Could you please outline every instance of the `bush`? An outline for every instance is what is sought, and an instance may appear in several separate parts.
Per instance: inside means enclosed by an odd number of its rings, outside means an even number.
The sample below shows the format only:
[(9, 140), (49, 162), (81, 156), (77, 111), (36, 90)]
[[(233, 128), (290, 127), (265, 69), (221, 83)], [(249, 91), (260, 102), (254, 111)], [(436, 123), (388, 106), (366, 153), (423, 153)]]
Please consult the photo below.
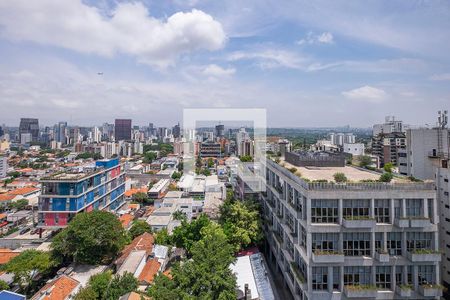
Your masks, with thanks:
[(344, 173), (342, 173), (338, 172), (333, 175), (335, 182), (340, 183), (345, 182), (349, 181), (348, 180)]
[(383, 173), (380, 177), (379, 181), (382, 182), (390, 182), (393, 178), (393, 177), (392, 173)]
[(390, 163), (386, 163), (384, 166), (384, 168), (385, 172), (392, 173), (394, 166), (393, 164), (389, 162)]

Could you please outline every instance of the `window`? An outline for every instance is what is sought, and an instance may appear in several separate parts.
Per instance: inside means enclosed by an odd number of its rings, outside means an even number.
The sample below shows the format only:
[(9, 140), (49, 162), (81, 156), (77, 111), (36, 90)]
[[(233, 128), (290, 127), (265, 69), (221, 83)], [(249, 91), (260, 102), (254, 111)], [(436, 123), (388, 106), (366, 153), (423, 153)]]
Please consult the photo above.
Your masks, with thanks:
[(387, 249), (389, 254), (392, 255), (401, 255), (402, 253), (402, 233), (400, 232), (388, 232), (387, 235)]
[(432, 241), (432, 233), (430, 232), (407, 232), (407, 251), (411, 252), (417, 249), (431, 249)]
[(341, 278), (340, 273), (340, 267), (333, 267), (333, 289), (336, 290), (340, 290), (340, 282)]
[(375, 199), (375, 214), (376, 222), (379, 223), (389, 223), (390, 221), (389, 212), (390, 200), (388, 199)]
[(344, 200), (343, 203), (343, 214), (344, 218), (347, 217), (359, 217), (364, 216), (368, 217), (369, 215), (370, 205), (370, 201), (369, 199), (365, 199), (359, 200), (353, 199), (351, 200)]
[(402, 200), (400, 199), (395, 199), (394, 202), (394, 214), (395, 218), (400, 218), (401, 216), (401, 206)]
[(422, 199), (406, 199), (406, 215), (407, 217), (411, 217), (422, 216), (422, 206), (423, 202)]
[(344, 285), (366, 285), (371, 283), (371, 267), (355, 266), (347, 266), (345, 267), (344, 268)]
[(337, 233), (313, 233), (312, 236), (312, 251), (317, 250), (332, 251), (336, 251), (338, 250), (338, 246), (339, 234)]
[(311, 199), (311, 223), (338, 223), (338, 200), (316, 199)]
[(380, 288), (386, 289), (390, 289), (391, 287), (391, 266), (377, 266), (376, 269), (376, 286)]
[(428, 209), (427, 207), (428, 211), (428, 216), (431, 220), (432, 219), (434, 215), (434, 211), (433, 207), (434, 199), (428, 199), (427, 203)]
[(375, 250), (378, 252), (380, 252), (380, 250), (383, 250), (384, 244), (383, 242), (384, 238), (384, 233), (382, 232), (376, 232), (375, 235)]
[(436, 271), (435, 266), (431, 265), (419, 265), (418, 268), (418, 278), (419, 284), (435, 284), (435, 275), (434, 275)]
[(395, 268), (396, 284), (399, 285), (403, 284), (403, 266), (396, 266)]
[(344, 233), (343, 249), (346, 256), (370, 256), (370, 233), (366, 232), (362, 232), (358, 233)]
[(312, 270), (312, 286), (313, 290), (327, 290), (328, 286), (328, 267), (313, 267)]
[(407, 266), (407, 284), (413, 284), (413, 266)]
[(307, 240), (306, 232), (305, 228), (303, 226), (299, 226), (301, 227), (301, 237), (300, 246), (304, 248), (305, 250), (306, 248), (306, 238)]

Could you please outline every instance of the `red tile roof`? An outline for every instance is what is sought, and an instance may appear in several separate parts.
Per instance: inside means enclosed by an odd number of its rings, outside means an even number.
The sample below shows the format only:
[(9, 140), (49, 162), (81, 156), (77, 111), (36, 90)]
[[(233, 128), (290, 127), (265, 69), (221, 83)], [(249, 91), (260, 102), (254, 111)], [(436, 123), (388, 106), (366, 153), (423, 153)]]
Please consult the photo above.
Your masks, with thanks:
[(73, 293), (75, 289), (80, 283), (76, 280), (66, 275), (62, 275), (62, 276), (48, 283), (37, 292), (30, 300), (63, 300), (67, 299), (69, 295)]
[(125, 248), (122, 252), (121, 256), (115, 262), (117, 266), (120, 266), (126, 259), (133, 250), (143, 250), (147, 251), (147, 254), (149, 254), (153, 251), (154, 238), (152, 234), (146, 232), (146, 233), (143, 234), (137, 237), (128, 245)]
[(125, 214), (123, 215), (122, 215), (119, 219), (122, 224), (122, 225), (124, 228), (128, 228), (130, 224), (134, 219), (134, 216), (130, 214)]
[(6, 264), (7, 263), (13, 258), (19, 255), (21, 253), (19, 252), (13, 252), (12, 250), (8, 249), (0, 249), (0, 265)]
[(31, 187), (22, 187), (24, 188), (20, 188), (10, 191), (9, 194), (14, 195), (26, 195), (31, 193), (36, 192), (40, 190), (39, 188)]
[(159, 270), (161, 266), (161, 265), (156, 258), (148, 261), (147, 262), (144, 267), (138, 278), (139, 282), (144, 282), (149, 284), (153, 283), (153, 281)]
[(0, 202), (4, 202), (13, 200), (16, 196), (15, 195), (7, 194), (0, 194)]

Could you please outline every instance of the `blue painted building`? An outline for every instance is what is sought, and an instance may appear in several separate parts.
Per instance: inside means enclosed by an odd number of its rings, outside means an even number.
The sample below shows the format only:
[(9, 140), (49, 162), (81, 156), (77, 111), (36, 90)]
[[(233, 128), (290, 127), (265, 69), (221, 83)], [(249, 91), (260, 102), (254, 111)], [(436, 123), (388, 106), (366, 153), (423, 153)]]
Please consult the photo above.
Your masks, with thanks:
[(58, 228), (65, 227), (72, 217), (78, 213), (83, 212), (88, 212), (94, 210), (101, 210), (114, 211), (121, 207), (124, 202), (125, 182), (125, 174), (119, 163), (119, 158), (96, 161), (95, 166), (73, 168), (61, 173), (56, 173), (41, 179), (42, 188), (41, 195), (39, 199), (38, 223), (38, 227), (45, 228)]

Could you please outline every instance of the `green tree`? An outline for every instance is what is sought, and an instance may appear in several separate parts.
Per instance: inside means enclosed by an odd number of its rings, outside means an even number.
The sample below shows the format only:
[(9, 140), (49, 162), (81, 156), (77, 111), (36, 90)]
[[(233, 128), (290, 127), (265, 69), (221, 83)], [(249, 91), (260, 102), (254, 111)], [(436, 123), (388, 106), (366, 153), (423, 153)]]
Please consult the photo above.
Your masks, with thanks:
[(151, 227), (148, 223), (143, 220), (138, 220), (134, 221), (130, 229), (129, 228), (129, 233), (132, 239), (136, 238), (136, 237), (141, 235), (145, 233), (145, 232), (152, 233), (152, 231)]
[(149, 198), (147, 193), (142, 192), (138, 192), (134, 194), (133, 193), (132, 199), (133, 201), (138, 202), (144, 204), (149, 202)]
[(258, 208), (256, 204), (249, 200), (243, 201), (245, 202), (230, 200), (226, 200), (220, 208), (220, 215), (219, 222), (222, 226), (224, 231), (227, 236), (229, 241), (234, 246), (235, 252), (252, 244), (256, 244), (261, 241), (263, 234), (262, 236), (261, 226)]
[(14, 202), (13, 202), (9, 205), (11, 209), (21, 210), (25, 209), (26, 205), (27, 207), (29, 203), (28, 199), (21, 199)]
[(125, 272), (122, 276), (117, 274), (113, 277), (106, 291), (105, 296), (103, 299), (108, 300), (116, 300), (125, 294), (133, 291), (137, 290), (138, 286), (138, 282), (132, 273)]
[(208, 168), (210, 168), (214, 167), (214, 160), (212, 158), (208, 158), (207, 164), (208, 166)]
[(182, 174), (181, 172), (174, 172), (172, 175), (172, 179), (177, 180), (179, 180), (181, 178)]
[(155, 233), (155, 244), (165, 245), (170, 246), (172, 243), (172, 236), (169, 235), (167, 230), (168, 229), (164, 228)]
[(233, 246), (228, 243), (227, 238), (221, 227), (217, 224), (212, 222), (201, 229), (201, 239), (196, 242), (192, 245), (192, 258), (186, 261), (182, 264), (178, 264), (173, 267), (171, 273), (173, 278), (171, 282), (160, 275), (156, 278), (154, 285), (149, 290), (149, 295), (156, 299), (236, 299), (235, 289), (236, 287), (236, 279), (229, 266), (235, 259), (233, 255), (234, 250)]
[(252, 156), (248, 155), (245, 155), (240, 157), (241, 162), (252, 162), (253, 160)]
[(204, 227), (208, 226), (211, 222), (206, 214), (201, 214), (198, 218), (190, 222), (189, 223), (186, 219), (182, 220), (181, 226), (176, 227), (173, 232), (172, 237), (172, 242), (177, 246), (175, 247), (184, 248), (189, 254), (193, 244), (198, 241), (201, 237), (201, 231)]
[(186, 213), (182, 212), (184, 211), (178, 210), (173, 213), (173, 218), (176, 220), (183, 221), (181, 220), (186, 220), (187, 216), (186, 218)]
[(0, 280), (0, 291), (3, 290), (9, 290), (9, 286), (8, 283), (4, 282), (6, 281)]
[(382, 182), (390, 182), (393, 178), (393, 174), (391, 173), (384, 173), (380, 176), (379, 181)]
[(95, 210), (88, 213), (86, 212), (77, 214), (65, 229), (56, 235), (52, 242), (51, 246), (53, 255), (66, 261), (73, 261), (79, 263), (91, 264), (95, 265), (110, 262), (124, 247), (128, 239), (122, 225), (115, 215), (108, 212)]
[(392, 173), (394, 166), (390, 161), (388, 164), (387, 162), (384, 166), (384, 168), (385, 172)]
[(149, 152), (145, 152), (143, 160), (144, 163), (150, 163), (154, 161), (157, 157), (157, 153), (152, 151), (147, 151)]
[(97, 299), (105, 299), (106, 297), (107, 290), (109, 286), (112, 279), (112, 273), (111, 271), (108, 271), (94, 275), (89, 279), (88, 286), (95, 294)]
[(18, 284), (23, 291), (27, 292), (33, 281), (34, 276), (38, 274), (45, 275), (55, 266), (56, 266), (55, 261), (52, 260), (51, 256), (48, 252), (44, 252), (33, 249), (22, 251), (18, 256), (17, 256), (12, 259), (6, 264), (2, 266), (2, 270), (8, 273), (12, 273), (13, 277), (14, 283)]
[(73, 299), (77, 300), (90, 300), (99, 299), (96, 293), (91, 287), (87, 286), (87, 287), (80, 289)]
[(359, 157), (359, 166), (364, 168), (370, 166), (372, 164), (372, 160), (370, 156), (364, 155)]
[(338, 172), (334, 174), (333, 177), (335, 181), (335, 182), (340, 183), (347, 182), (348, 180), (344, 173)]

